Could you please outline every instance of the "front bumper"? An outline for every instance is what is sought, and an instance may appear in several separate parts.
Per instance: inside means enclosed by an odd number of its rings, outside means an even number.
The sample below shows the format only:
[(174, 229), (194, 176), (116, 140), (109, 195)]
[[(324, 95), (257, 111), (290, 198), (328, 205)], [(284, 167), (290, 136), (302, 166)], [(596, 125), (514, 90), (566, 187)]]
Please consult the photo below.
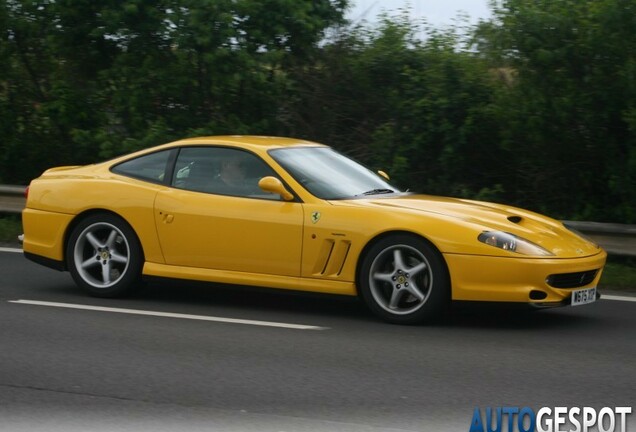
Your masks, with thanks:
[[(571, 296), (568, 297), (558, 302), (533, 302), (529, 303), (530, 306), (537, 309), (544, 309), (560, 307), (567, 306), (571, 305), (572, 301)], [(596, 301), (601, 300), (601, 295), (598, 291), (596, 294)]]
[[(544, 308), (568, 305), (571, 300), (571, 294), (573, 290), (598, 286), (607, 255), (602, 249), (598, 254), (580, 258), (541, 258), (478, 256), (474, 255), (444, 254), (448, 266), (451, 279), (453, 300), (501, 302), (521, 302)], [(556, 288), (548, 284), (548, 276), (556, 274), (587, 272), (592, 270), (598, 270), (595, 277), (584, 285), (568, 288)]]

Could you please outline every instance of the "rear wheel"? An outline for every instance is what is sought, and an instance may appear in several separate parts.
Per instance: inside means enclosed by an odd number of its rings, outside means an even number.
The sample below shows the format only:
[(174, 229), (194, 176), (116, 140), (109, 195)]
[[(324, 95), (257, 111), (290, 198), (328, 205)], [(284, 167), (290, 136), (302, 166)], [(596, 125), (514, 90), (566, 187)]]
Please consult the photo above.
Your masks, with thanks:
[(69, 270), (76, 284), (87, 291), (92, 295), (100, 297), (113, 297), (123, 295), (130, 291), (139, 280), (143, 263), (143, 255), (137, 236), (129, 225), (119, 217), (109, 214), (95, 214), (84, 219), (73, 229), (68, 242), (66, 253), (66, 258)]
[(389, 322), (403, 324), (413, 324), (436, 319), (447, 310), (450, 302), (450, 283), (446, 267), (441, 254), (426, 241), (417, 237), (404, 234), (397, 234), (381, 240), (370, 248), (364, 257), (359, 276), (360, 295), (372, 312)]

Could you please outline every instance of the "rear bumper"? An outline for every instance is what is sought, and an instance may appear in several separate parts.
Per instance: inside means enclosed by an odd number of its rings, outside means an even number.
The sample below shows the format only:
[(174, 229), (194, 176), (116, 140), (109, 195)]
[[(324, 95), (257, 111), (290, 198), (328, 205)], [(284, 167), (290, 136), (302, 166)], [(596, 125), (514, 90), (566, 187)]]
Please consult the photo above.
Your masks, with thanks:
[(54, 261), (64, 261), (64, 237), (67, 228), (74, 216), (67, 214), (44, 211), (29, 208), (25, 208), (22, 213), (22, 220), (24, 233), (22, 237), (23, 249), (25, 253), (39, 256)]

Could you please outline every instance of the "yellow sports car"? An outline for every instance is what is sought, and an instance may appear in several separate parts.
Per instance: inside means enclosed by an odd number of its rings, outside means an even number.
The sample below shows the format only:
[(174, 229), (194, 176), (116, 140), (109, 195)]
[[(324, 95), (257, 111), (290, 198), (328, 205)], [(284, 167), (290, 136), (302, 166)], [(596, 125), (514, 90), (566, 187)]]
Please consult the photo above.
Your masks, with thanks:
[(227, 136), (187, 139), (151, 148), (95, 165), (51, 168), (30, 183), (23, 219), (25, 256), (34, 261), (70, 273), (77, 284), (94, 296), (117, 297), (136, 287), (141, 275), (360, 296), (374, 314), (393, 323), (416, 323), (439, 316), (451, 300), (521, 302), (540, 307), (586, 304), (598, 299), (596, 290), (607, 255), (600, 247), (567, 229), (562, 223), (534, 213), (505, 205), (408, 193), (393, 186), (384, 173), (376, 174), (325, 145), (297, 139), (269, 137)]

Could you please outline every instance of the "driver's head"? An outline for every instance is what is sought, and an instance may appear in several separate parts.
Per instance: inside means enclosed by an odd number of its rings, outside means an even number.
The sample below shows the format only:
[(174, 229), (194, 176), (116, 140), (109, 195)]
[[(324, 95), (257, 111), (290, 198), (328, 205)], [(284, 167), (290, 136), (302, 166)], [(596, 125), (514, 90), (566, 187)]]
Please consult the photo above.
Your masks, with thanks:
[(223, 181), (227, 183), (235, 183), (244, 180), (245, 176), (244, 164), (241, 158), (237, 157), (232, 157), (226, 159), (222, 161), (220, 175)]

